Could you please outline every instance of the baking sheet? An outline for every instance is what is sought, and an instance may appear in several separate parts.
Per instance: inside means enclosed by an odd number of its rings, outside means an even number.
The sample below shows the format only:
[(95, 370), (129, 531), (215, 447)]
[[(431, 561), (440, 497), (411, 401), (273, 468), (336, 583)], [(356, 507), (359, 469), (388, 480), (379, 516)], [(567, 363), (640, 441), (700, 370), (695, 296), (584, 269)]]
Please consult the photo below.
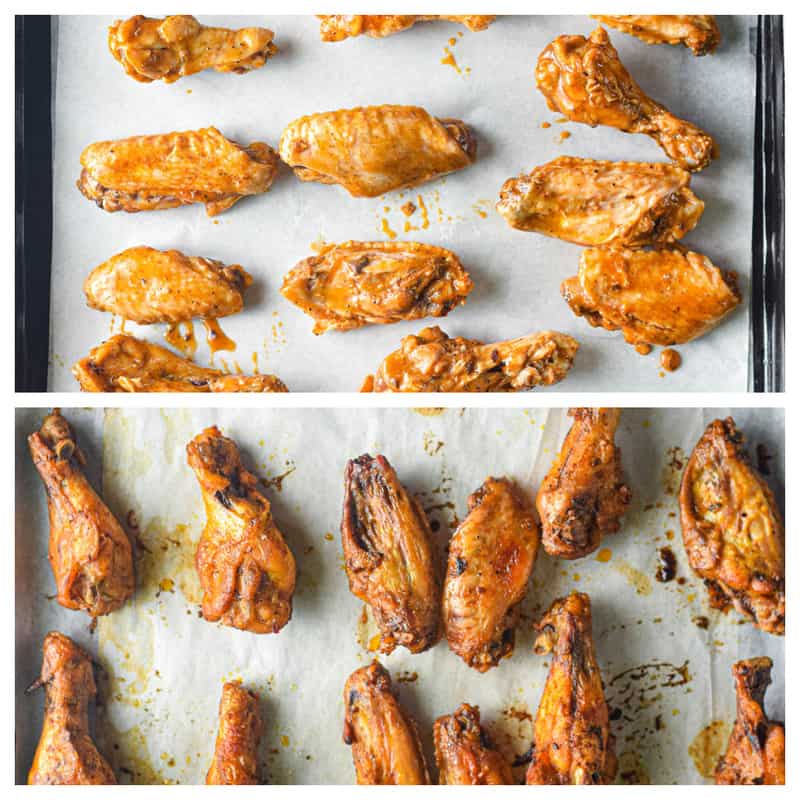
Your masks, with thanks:
[[(714, 332), (680, 349), (684, 363), (676, 373), (663, 373), (656, 353), (642, 358), (618, 334), (594, 329), (573, 315), (558, 293), (561, 281), (576, 272), (581, 248), (538, 235), (511, 230), (493, 208), (503, 181), (563, 154), (615, 160), (664, 161), (662, 152), (650, 138), (576, 124), (559, 124), (535, 86), (533, 71), (538, 53), (559, 33), (590, 33), (597, 24), (587, 16), (500, 16), (486, 32), (470, 33), (448, 23), (428, 23), (380, 42), (364, 37), (337, 44), (320, 43), (317, 21), (308, 16), (202, 17), (204, 23), (231, 26), (268, 25), (282, 51), (262, 69), (244, 76), (202, 73), (171, 85), (139, 84), (127, 76), (106, 50), (106, 28), (114, 17), (66, 16), (57, 18), (54, 126), (54, 215), (49, 388), (57, 392), (78, 390), (69, 367), (120, 326), (119, 321), (86, 307), (81, 284), (91, 269), (124, 248), (144, 244), (242, 264), (256, 279), (243, 313), (222, 321), (223, 329), (239, 344), (235, 353), (217, 353), (216, 364), (227, 369), (276, 373), (294, 391), (355, 391), (404, 335), (417, 332), (429, 322), (417, 321), (314, 337), (311, 320), (278, 294), (283, 275), (319, 241), (382, 240), (391, 234), (449, 247), (460, 256), (477, 284), (466, 305), (439, 322), (448, 334), (491, 341), (549, 328), (575, 335), (582, 347), (568, 379), (550, 390), (745, 391), (747, 386), (748, 300)], [(243, 143), (261, 139), (275, 146), (286, 123), (307, 113), (380, 103), (420, 104), (437, 116), (462, 118), (475, 129), (479, 142), (477, 162), (468, 169), (415, 189), (372, 199), (352, 198), (340, 188), (300, 182), (284, 168), (267, 196), (248, 198), (212, 221), (200, 206), (135, 214), (101, 212), (75, 188), (82, 148), (94, 141), (215, 125), (227, 136)], [(752, 16), (719, 16), (723, 42), (717, 55), (697, 59), (684, 47), (650, 46), (613, 29), (609, 33), (627, 68), (648, 93), (716, 136), (722, 157), (693, 179), (692, 187), (707, 205), (699, 227), (682, 241), (738, 275), (744, 299), (750, 296), (754, 104), (754, 62), (747, 43)], [(128, 331), (162, 343), (165, 325), (142, 329), (128, 323)], [(399, 208), (410, 199), (421, 208), (408, 219)], [(210, 361), (204, 341), (195, 358), (202, 365)], [(459, 71), (442, 61), (449, 50)]]
[[(261, 694), (266, 727), (263, 745), (264, 775), (273, 783), (353, 783), (350, 751), (342, 742), (342, 689), (349, 672), (369, 662), (375, 628), (362, 603), (348, 592), (338, 531), (345, 460), (367, 451), (384, 453), (429, 512), (438, 546), (444, 549), (453, 524), (465, 514), (466, 498), (489, 474), (513, 476), (531, 496), (552, 461), (569, 424), (564, 410), (395, 409), (105, 410), (68, 409), (64, 413), (75, 426), (95, 478), (112, 510), (135, 529), (147, 549), (137, 564), (139, 585), (134, 600), (89, 631), (86, 617), (57, 606), (46, 556), (47, 530), (45, 495), (26, 451), (25, 436), (41, 424), (43, 410), (17, 411), (16, 566), (16, 779), (24, 782), (41, 726), (41, 696), (23, 697), (22, 690), (39, 671), (41, 638), (52, 628), (63, 630), (89, 649), (104, 668), (97, 739), (121, 781), (202, 783), (211, 758), (222, 681), (238, 677)], [(413, 656), (401, 648), (381, 660), (391, 670), (402, 701), (417, 719), (429, 758), (432, 720), (466, 702), (479, 705), (485, 723), (509, 757), (526, 752), (549, 660), (533, 654), (531, 626), (553, 599), (574, 589), (589, 592), (593, 602), (594, 635), (610, 708), (621, 714), (613, 724), (622, 782), (697, 783), (707, 781), (736, 711), (730, 666), (737, 659), (765, 654), (776, 662), (766, 707), (773, 718), (784, 719), (784, 641), (709, 609), (705, 588), (688, 569), (680, 539), (676, 492), (683, 463), (710, 419), (730, 413), (727, 409), (624, 410), (617, 438), (633, 500), (620, 532), (603, 542), (605, 562), (594, 556), (571, 562), (551, 559), (540, 549), (513, 656), (484, 675), (472, 671), (441, 642), (429, 652)], [(185, 462), (185, 443), (211, 423), (238, 442), (249, 465), (266, 480), (274, 515), (296, 557), (299, 571), (293, 618), (279, 635), (257, 636), (210, 624), (197, 616), (200, 590), (191, 562), (204, 521), (198, 484)], [(752, 453), (761, 444), (771, 456), (769, 480), (783, 508), (784, 411), (775, 409), (734, 410)], [(677, 580), (661, 584), (654, 579), (659, 548), (671, 546), (678, 562)]]

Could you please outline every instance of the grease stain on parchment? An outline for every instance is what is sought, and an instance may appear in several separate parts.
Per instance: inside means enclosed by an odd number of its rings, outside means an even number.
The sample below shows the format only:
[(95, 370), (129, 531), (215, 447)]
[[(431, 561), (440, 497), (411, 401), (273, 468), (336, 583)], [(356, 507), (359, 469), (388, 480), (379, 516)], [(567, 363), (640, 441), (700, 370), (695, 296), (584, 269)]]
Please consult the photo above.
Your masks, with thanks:
[(616, 559), (613, 563), (614, 569), (626, 578), (629, 584), (635, 588), (637, 594), (644, 596), (652, 594), (652, 583), (649, 577), (622, 559)]
[(714, 720), (697, 734), (688, 747), (688, 752), (699, 774), (706, 778), (713, 778), (717, 764), (726, 747), (731, 731), (731, 724), (721, 720)]
[(621, 783), (631, 785), (651, 785), (651, 779), (647, 768), (640, 753), (633, 751), (625, 751), (619, 755), (618, 764), (618, 775)]

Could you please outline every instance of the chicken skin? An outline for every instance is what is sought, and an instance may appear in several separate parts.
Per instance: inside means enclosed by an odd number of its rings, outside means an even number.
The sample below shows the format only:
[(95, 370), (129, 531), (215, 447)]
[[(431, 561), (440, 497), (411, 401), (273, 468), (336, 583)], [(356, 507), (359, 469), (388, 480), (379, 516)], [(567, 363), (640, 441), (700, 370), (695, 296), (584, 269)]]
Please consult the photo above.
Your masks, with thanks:
[(574, 421), (564, 440), (558, 457), (543, 481), (536, 498), (536, 505), (542, 525), (542, 541), (545, 551), (552, 556), (567, 559), (575, 559), (588, 555), (599, 547), (605, 535), (617, 532), (620, 527), (620, 519), (631, 499), (631, 492), (624, 482), (619, 448), (615, 446), (614, 439), (620, 416), (620, 408), (576, 408), (569, 411)]
[(469, 665), (480, 672), (487, 671), (513, 652), (520, 603), (527, 593), (529, 579), (533, 569), (539, 542), (538, 526), (528, 502), (510, 479), (489, 477), (468, 499), (468, 514), (455, 532), (450, 542), (443, 597), (443, 615), (446, 638), (451, 649)]
[(226, 265), (217, 260), (186, 256), (176, 250), (162, 251), (144, 246), (130, 248), (114, 256), (93, 270), (83, 284), (89, 307), (102, 311), (107, 311), (139, 324), (166, 323), (180, 323), (194, 318), (215, 319), (242, 311), (244, 291), (252, 284), (252, 277), (239, 265)]
[(45, 638), (43, 645), (43, 663), (40, 677), (26, 690), (26, 694), (43, 687), (45, 691), (45, 711), (42, 732), (28, 777), (28, 785), (112, 785), (118, 783), (109, 764), (98, 751), (89, 731), (88, 706), (97, 693), (90, 656), (69, 638), (58, 632), (50, 632)]
[(71, 370), (82, 391), (90, 392), (287, 392), (286, 386), (276, 377), (271, 375), (248, 376), (224, 373), (218, 370), (200, 367), (162, 347), (126, 334), (117, 334), (90, 351), (89, 355), (75, 364)]
[(273, 32), (264, 28), (246, 28), (235, 30), (202, 26), (192, 15), (176, 15), (157, 20), (138, 14), (124, 21), (119, 20), (109, 27), (108, 44), (111, 53), (131, 77), (140, 82), (147, 83), (158, 80), (169, 83), (210, 68), (220, 72), (244, 73), (261, 67), (278, 51), (273, 42)]
[(361, 392), (504, 392), (519, 391), (541, 385), (550, 385), (563, 379), (571, 367), (579, 344), (570, 336), (556, 332), (546, 331), (511, 340), (487, 344), (459, 337), (451, 338), (437, 327), (430, 327), (402, 339), (400, 348), (385, 358), (374, 375), (368, 376), (361, 388)]
[(705, 334), (718, 325), (741, 301), (735, 273), (718, 269), (708, 258), (696, 252), (668, 249), (649, 251), (618, 249), (586, 249), (581, 255), (578, 275), (565, 280), (560, 287), (562, 295), (574, 313), (585, 318), (593, 327), (622, 331), (626, 342), (633, 344), (664, 345), (685, 344)]
[(672, 164), (600, 161), (564, 156), (536, 168), (529, 174), (507, 180), (502, 187), (496, 209), (512, 228), (539, 233), (585, 246), (614, 246), (639, 247), (676, 242), (695, 227), (704, 210), (704, 204), (689, 188), (691, 175), (685, 170)]
[(279, 160), (276, 153), (266, 144), (258, 142), (243, 147), (223, 136), (215, 127), (201, 130), (135, 137), (114, 141), (99, 142), (88, 146), (81, 155), (82, 172), (77, 184), (82, 194), (107, 212), (125, 211), (130, 212), (167, 209), (195, 203), (205, 203), (207, 215), (212, 217), (230, 208), (244, 196), (264, 193), (269, 189), (277, 172)]
[(357, 597), (370, 605), (381, 634), (380, 652), (389, 654), (400, 644), (414, 654), (427, 650), (440, 640), (442, 633), (440, 616), (441, 584), (431, 540), (432, 536), (428, 520), (419, 502), (400, 482), (395, 471), (385, 457), (365, 454), (348, 462), (345, 471), (345, 488), (341, 527), (342, 544), (350, 591)]
[(316, 255), (303, 260), (285, 276), (281, 292), (284, 297), (315, 319), (313, 332), (318, 335), (330, 330), (350, 330), (370, 324), (385, 324), (431, 316), (437, 317), (446, 316), (452, 308), (464, 303), (474, 284), (455, 254), (443, 248), (414, 242), (349, 242), (338, 245), (328, 245)]
[(471, 31), (483, 31), (496, 19), (495, 15), (360, 15), (317, 15), (320, 20), (320, 37), (323, 42), (339, 42), (351, 37), (366, 35), (373, 38), (383, 38), (408, 29), (419, 21), (444, 20), (461, 23)]
[(273, 518), (269, 501), (258, 489), (258, 479), (243, 466), (237, 445), (214, 426), (203, 431), (187, 444), (187, 462), (195, 473), (201, 488), (206, 515), (206, 523), (197, 548), (195, 563), (203, 591), (202, 611), (204, 619), (257, 634), (277, 633), (290, 621), (296, 580), (295, 560)]
[(116, 518), (90, 484), (83, 471), (85, 459), (69, 423), (57, 409), (45, 418), (40, 430), (30, 435), (28, 441), (31, 457), (46, 489), (50, 524), (49, 559), (57, 587), (56, 600), (65, 608), (85, 611), (92, 618), (108, 614), (122, 606), (133, 595), (135, 583), (132, 550), (130, 540)]
[(415, 721), (404, 711), (393, 691), (389, 672), (375, 660), (371, 665), (358, 669), (349, 676), (344, 687), (345, 717), (343, 735), (344, 743), (351, 746), (357, 783), (361, 785), (427, 785), (431, 783)]
[(609, 731), (609, 717), (600, 670), (597, 665), (592, 637), (590, 600), (586, 594), (573, 592), (567, 597), (556, 600), (536, 627), (539, 634), (534, 648), (539, 655), (552, 652), (551, 665), (534, 724), (533, 757), (526, 776), (527, 785), (604, 785), (613, 782), (617, 769), (614, 738)]
[(237, 682), (226, 682), (223, 686), (219, 710), (219, 729), (212, 763), (206, 777), (206, 785), (257, 785), (259, 781), (258, 751), (262, 728), (258, 697), (252, 692), (244, 688)]
[(719, 785), (785, 785), (785, 733), (783, 724), (768, 719), (764, 707), (764, 697), (771, 680), (772, 661), (767, 656), (735, 662), (732, 671), (735, 683), (737, 714), (726, 752), (721, 758), (715, 771), (715, 783)]
[(314, 114), (297, 119), (288, 125), (281, 136), (279, 150), (281, 159), (290, 166), (301, 180), (341, 185), (352, 197), (375, 197), (396, 189), (412, 187), (469, 166), (475, 159), (477, 144), (471, 132), (463, 121), (455, 119), (437, 119), (421, 108), (412, 106), (382, 105)]
[(683, 45), (692, 50), (695, 56), (701, 56), (714, 52), (720, 41), (720, 33), (713, 15), (591, 15), (596, 19), (609, 26), (634, 36), (648, 44), (658, 44)]
[(725, 612), (732, 607), (759, 628), (768, 633), (783, 635), (785, 626), (784, 526), (772, 491), (749, 463), (742, 434), (731, 417), (709, 424), (686, 465), (680, 489), (680, 505), (683, 539), (690, 567), (703, 579), (708, 591), (711, 606)]
[(545, 97), (551, 110), (562, 114), (572, 121), (595, 126), (599, 124), (610, 126), (625, 132), (646, 134), (655, 140), (670, 159), (683, 168), (693, 172), (703, 170), (716, 156), (716, 145), (712, 137), (694, 125), (671, 114), (664, 106), (647, 96), (624, 67), (605, 30), (599, 27), (589, 37), (564, 35), (551, 42), (539, 56), (536, 71), (537, 86)]

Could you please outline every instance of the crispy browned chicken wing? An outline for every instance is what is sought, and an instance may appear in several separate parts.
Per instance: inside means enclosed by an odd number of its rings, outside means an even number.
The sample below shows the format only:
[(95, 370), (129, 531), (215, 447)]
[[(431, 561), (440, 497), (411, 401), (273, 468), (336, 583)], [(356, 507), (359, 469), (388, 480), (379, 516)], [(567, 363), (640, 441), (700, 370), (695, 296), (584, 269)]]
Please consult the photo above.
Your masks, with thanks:
[(344, 742), (351, 747), (358, 785), (428, 785), (430, 780), (415, 722), (402, 708), (393, 691), (389, 672), (375, 660), (371, 665), (358, 669), (349, 676), (344, 688), (345, 717), (343, 735)]
[(785, 733), (783, 724), (769, 719), (764, 708), (764, 697), (771, 680), (772, 661), (767, 656), (735, 662), (732, 669), (735, 683), (737, 714), (726, 752), (721, 758), (716, 768), (715, 779), (716, 784), (733, 785), (783, 785), (785, 781)]
[(704, 204), (689, 188), (691, 175), (685, 170), (672, 164), (602, 161), (564, 156), (536, 168), (529, 174), (507, 180), (502, 187), (496, 209), (514, 229), (536, 232), (586, 246), (615, 246), (638, 247), (676, 242), (695, 227), (704, 209)]
[(468, 166), (475, 160), (476, 142), (466, 123), (456, 119), (436, 119), (422, 108), (410, 106), (383, 105), (319, 113), (297, 119), (288, 125), (281, 136), (279, 150), (281, 159), (290, 166), (300, 180), (342, 185), (353, 197), (376, 197), (392, 190), (414, 186)]
[(160, 346), (126, 334), (117, 334), (90, 351), (89, 355), (75, 364), (72, 371), (82, 390), (89, 392), (287, 392), (285, 385), (275, 376), (226, 374), (218, 370), (200, 367)]
[(28, 436), (30, 454), (46, 489), (50, 524), (49, 557), (57, 588), (57, 601), (66, 608), (85, 611), (92, 617), (105, 615), (121, 607), (133, 593), (135, 582), (131, 543), (123, 528), (90, 484), (83, 471), (85, 459), (69, 423), (57, 409), (46, 417), (40, 430)]
[(609, 733), (609, 717), (601, 675), (596, 660), (592, 635), (590, 599), (586, 594), (573, 592), (567, 597), (556, 600), (536, 627), (539, 634), (535, 649), (538, 654), (552, 653), (551, 665), (534, 724), (534, 738), (531, 763), (527, 772), (526, 783), (530, 785), (595, 785), (611, 783), (616, 775), (617, 766), (614, 737)]
[(676, 45), (681, 44), (692, 50), (695, 56), (701, 56), (714, 52), (720, 41), (720, 33), (713, 15), (591, 15), (596, 19), (605, 24), (634, 36), (648, 44), (667, 44)]
[(260, 634), (277, 633), (290, 621), (296, 580), (295, 560), (272, 516), (270, 503), (258, 488), (258, 478), (243, 466), (237, 445), (214, 426), (203, 431), (187, 444), (187, 462), (195, 473), (201, 488), (206, 515), (206, 523), (197, 548), (195, 563), (203, 591), (202, 612), (205, 620)]
[(374, 375), (368, 376), (361, 388), (361, 392), (504, 392), (519, 391), (541, 385), (550, 385), (563, 379), (571, 367), (579, 344), (570, 336), (556, 332), (546, 331), (515, 339), (487, 344), (459, 337), (451, 338), (438, 327), (431, 327), (402, 339), (400, 348), (385, 358)]
[(66, 636), (58, 632), (50, 632), (45, 638), (43, 645), (43, 661), (41, 674), (38, 680), (27, 689), (26, 694), (43, 687), (45, 691), (45, 712), (42, 733), (28, 777), (28, 785), (105, 785), (116, 784), (116, 779), (109, 764), (98, 751), (89, 731), (88, 706), (97, 694), (91, 659), (87, 653)]
[(257, 695), (241, 686), (239, 682), (226, 682), (223, 686), (219, 709), (219, 727), (213, 760), (206, 777), (206, 785), (257, 785), (259, 781), (258, 749), (262, 730), (262, 725)]
[(680, 493), (681, 521), (685, 548), (690, 565), (705, 582), (712, 607), (726, 612), (732, 607), (764, 632), (783, 635), (785, 624), (784, 528), (774, 495), (765, 482), (749, 463), (743, 437), (731, 417), (710, 423), (691, 455), (683, 475)]
[(320, 20), (320, 37), (323, 42), (337, 42), (360, 35), (365, 35), (375, 38), (383, 38), (408, 29), (419, 21), (444, 20), (461, 23), (472, 31), (483, 31), (495, 20), (496, 15), (371, 15), (355, 14), (353, 15), (317, 15)]
[(592, 326), (621, 331), (629, 344), (671, 345), (686, 343), (700, 337), (718, 325), (741, 301), (736, 274), (718, 269), (708, 258), (696, 252), (668, 249), (649, 251), (618, 249), (586, 249), (581, 256), (578, 275), (564, 281), (561, 286), (562, 295), (576, 315), (584, 317)]
[(215, 319), (242, 311), (244, 291), (252, 284), (252, 278), (240, 265), (227, 265), (212, 259), (186, 256), (177, 250), (161, 251), (143, 245), (128, 249), (114, 256), (93, 270), (83, 284), (89, 307), (115, 314), (139, 324), (176, 323), (196, 318)]
[(455, 253), (440, 247), (413, 242), (350, 242), (337, 245), (328, 245), (316, 255), (299, 262), (285, 277), (281, 291), (283, 295), (315, 320), (313, 332), (319, 334), (332, 330), (350, 330), (370, 324), (385, 324), (431, 316), (446, 316), (452, 308), (464, 303), (474, 284)]
[(244, 73), (262, 67), (278, 49), (273, 43), (273, 32), (264, 28), (246, 28), (235, 30), (203, 26), (191, 15), (175, 15), (160, 19), (148, 18), (142, 15), (136, 15), (124, 21), (119, 20), (109, 27), (108, 44), (113, 56), (135, 80), (146, 83), (159, 80), (169, 83), (209, 68), (222, 72)]
[(537, 86), (544, 95), (551, 110), (561, 113), (572, 121), (595, 125), (602, 124), (630, 133), (643, 133), (654, 139), (669, 158), (682, 167), (694, 172), (704, 169), (717, 154), (714, 139), (696, 126), (673, 115), (664, 106), (647, 96), (624, 67), (605, 30), (599, 27), (589, 37), (562, 35), (549, 44), (539, 57), (536, 70)]
[(620, 529), (620, 519), (631, 499), (631, 491), (624, 482), (619, 448), (615, 446), (614, 439), (620, 416), (620, 408), (576, 408), (569, 411), (574, 421), (564, 440), (558, 457), (543, 481), (536, 498), (536, 505), (542, 525), (542, 541), (545, 551), (552, 556), (568, 559), (583, 557), (597, 549), (605, 536)]
[(194, 203), (205, 203), (207, 216), (214, 216), (230, 208), (244, 196), (264, 193), (270, 188), (278, 168), (279, 160), (274, 150), (264, 143), (256, 142), (244, 147), (224, 137), (215, 127), (200, 130), (145, 136), (96, 143), (88, 146), (81, 155), (82, 172), (77, 184), (81, 192), (105, 211), (113, 212), (121, 210), (129, 212), (167, 209)]
[(520, 603), (526, 595), (539, 544), (539, 531), (531, 507), (516, 485), (508, 478), (489, 478), (468, 499), (468, 513), (451, 538), (443, 597), (443, 614), (446, 638), (451, 649), (469, 665), (480, 672), (485, 672), (513, 652)]

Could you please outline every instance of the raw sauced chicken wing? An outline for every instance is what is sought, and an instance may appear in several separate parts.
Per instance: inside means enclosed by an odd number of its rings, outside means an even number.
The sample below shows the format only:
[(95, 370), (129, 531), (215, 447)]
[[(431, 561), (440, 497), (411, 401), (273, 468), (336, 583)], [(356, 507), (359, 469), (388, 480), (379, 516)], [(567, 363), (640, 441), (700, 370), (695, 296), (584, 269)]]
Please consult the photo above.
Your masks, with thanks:
[(647, 96), (624, 67), (605, 30), (599, 27), (589, 37), (564, 35), (557, 38), (547, 46), (539, 57), (536, 70), (537, 86), (545, 97), (550, 109), (566, 116), (569, 120), (595, 126), (599, 124), (610, 126), (625, 132), (646, 134), (655, 140), (670, 159), (682, 167), (694, 172), (704, 169), (718, 153), (713, 138), (696, 126), (673, 115), (664, 106)]
[(743, 437), (731, 417), (709, 424), (687, 463), (682, 480), (680, 494), (681, 521), (685, 548), (691, 568), (704, 580), (712, 607), (726, 612), (732, 607), (764, 632), (783, 635), (785, 626), (784, 526), (773, 493), (749, 463)]
[(337, 42), (363, 34), (375, 38), (383, 38), (408, 29), (419, 21), (444, 20), (461, 23), (472, 31), (483, 31), (496, 19), (495, 15), (371, 15), (355, 14), (353, 15), (317, 15), (320, 20), (320, 38), (326, 42)]
[(281, 159), (290, 166), (300, 180), (342, 185), (353, 197), (375, 197), (396, 189), (411, 187), (468, 166), (475, 160), (476, 142), (469, 128), (459, 119), (436, 119), (419, 106), (381, 105), (313, 114), (296, 119), (286, 127), (280, 139), (279, 150)]
[(720, 33), (714, 17), (710, 15), (591, 15), (596, 19), (605, 24), (634, 36), (648, 44), (681, 44), (692, 50), (695, 56), (702, 56), (713, 52), (720, 43)]
[(257, 785), (259, 781), (259, 770), (258, 751), (262, 728), (258, 696), (235, 682), (226, 682), (223, 686), (219, 709), (219, 727), (212, 764), (206, 776), (206, 785)]

